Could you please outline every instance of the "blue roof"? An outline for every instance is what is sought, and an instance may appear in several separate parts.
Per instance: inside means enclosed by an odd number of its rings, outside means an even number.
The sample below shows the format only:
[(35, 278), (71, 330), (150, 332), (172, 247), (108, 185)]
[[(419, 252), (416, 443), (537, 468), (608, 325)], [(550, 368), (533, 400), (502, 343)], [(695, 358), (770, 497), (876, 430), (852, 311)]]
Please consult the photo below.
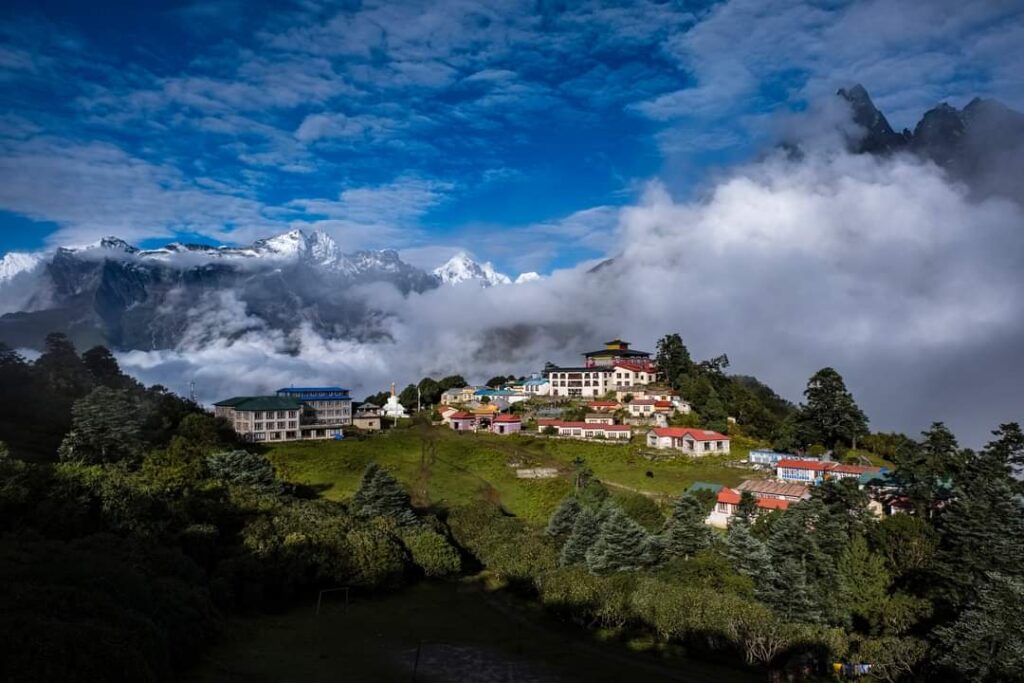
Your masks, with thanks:
[(474, 395), (481, 396), (508, 396), (519, 393), (512, 390), (502, 389), (479, 389), (474, 392)]
[(548, 380), (544, 378), (534, 378), (524, 381), (522, 385), (539, 385), (548, 383)]

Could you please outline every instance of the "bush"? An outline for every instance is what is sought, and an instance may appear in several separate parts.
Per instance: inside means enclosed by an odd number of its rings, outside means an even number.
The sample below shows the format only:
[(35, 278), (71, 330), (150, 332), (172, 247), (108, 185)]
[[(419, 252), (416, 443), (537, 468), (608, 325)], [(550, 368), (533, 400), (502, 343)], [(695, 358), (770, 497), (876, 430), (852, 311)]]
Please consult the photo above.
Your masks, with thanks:
[(458, 573), (461, 568), (461, 561), (459, 553), (443, 535), (432, 530), (426, 529), (409, 530), (401, 534), (401, 540), (409, 551), (413, 561), (423, 572), (426, 577), (438, 577)]

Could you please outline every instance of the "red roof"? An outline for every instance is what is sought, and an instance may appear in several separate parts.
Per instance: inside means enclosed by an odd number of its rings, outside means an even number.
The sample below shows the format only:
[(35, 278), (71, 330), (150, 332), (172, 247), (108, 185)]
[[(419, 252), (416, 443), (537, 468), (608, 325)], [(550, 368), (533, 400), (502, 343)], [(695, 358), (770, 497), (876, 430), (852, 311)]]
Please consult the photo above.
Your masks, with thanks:
[(588, 407), (595, 408), (601, 408), (605, 407), (612, 408), (618, 407), (620, 404), (616, 401), (593, 401), (588, 403)]
[(554, 419), (538, 419), (537, 424), (542, 427), (547, 426), (573, 428), (589, 429), (601, 431), (630, 431), (629, 425), (612, 425), (596, 423), (590, 423), (574, 421), (565, 421)]
[(649, 405), (654, 406), (659, 402), (654, 399), (635, 399), (628, 405)]
[(656, 408), (669, 408), (673, 406), (672, 401), (661, 400), (657, 400), (654, 404)]
[(635, 372), (654, 372), (653, 368), (647, 367), (640, 364), (621, 361), (616, 361), (613, 367), (618, 367)]
[(475, 420), (476, 416), (471, 413), (459, 411), (448, 416), (448, 420)]
[[(788, 509), (789, 501), (779, 499), (765, 498), (755, 498), (756, 506), (763, 509), (780, 510), (784, 510)], [(718, 494), (717, 501), (721, 503), (736, 505), (740, 504), (742, 493), (730, 488), (726, 487), (720, 490)]]
[(521, 422), (521, 418), (517, 415), (511, 414), (502, 414), (494, 418), (492, 422), (497, 423), (510, 423)]
[(706, 441), (729, 440), (728, 436), (712, 431), (692, 428), (666, 427), (668, 428), (656, 428), (652, 430), (658, 437), (663, 437), (682, 438), (688, 435), (696, 441)]

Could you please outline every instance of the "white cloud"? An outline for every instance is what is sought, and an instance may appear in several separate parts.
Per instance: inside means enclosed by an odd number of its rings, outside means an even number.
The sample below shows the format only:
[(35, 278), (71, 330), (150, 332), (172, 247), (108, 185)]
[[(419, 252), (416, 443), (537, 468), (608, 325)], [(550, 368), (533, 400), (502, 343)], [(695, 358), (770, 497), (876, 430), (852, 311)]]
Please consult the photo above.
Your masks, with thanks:
[[(370, 393), (394, 381), (403, 384), (423, 376), (459, 372), (476, 381), (501, 372), (523, 373), (540, 368), (545, 361), (571, 362), (599, 337), (622, 335), (649, 349), (663, 332), (680, 331), (698, 358), (727, 351), (735, 371), (754, 374), (796, 400), (807, 377), (826, 364), (840, 369), (878, 428), (917, 431), (935, 419), (947, 420), (969, 443), (979, 443), (996, 423), (1019, 418), (1024, 408), (1017, 385), (1024, 377), (1019, 355), (1024, 333), (1019, 257), (1024, 251), (1024, 210), (1007, 200), (973, 201), (935, 166), (904, 157), (881, 160), (813, 149), (798, 162), (779, 155), (737, 169), (699, 201), (677, 202), (655, 181), (638, 204), (619, 212), (611, 264), (592, 274), (581, 266), (526, 285), (488, 290), (445, 288), (402, 298), (389, 288), (362, 294), (380, 314), (386, 335), (381, 342), (329, 342), (304, 329), (285, 335), (255, 329), (243, 335), (236, 350), (223, 340), (158, 354), (127, 354), (124, 361), (150, 379), (203, 375), (208, 398), (249, 390), (252, 382), (332, 381)], [(240, 317), (230, 315), (232, 330)]]

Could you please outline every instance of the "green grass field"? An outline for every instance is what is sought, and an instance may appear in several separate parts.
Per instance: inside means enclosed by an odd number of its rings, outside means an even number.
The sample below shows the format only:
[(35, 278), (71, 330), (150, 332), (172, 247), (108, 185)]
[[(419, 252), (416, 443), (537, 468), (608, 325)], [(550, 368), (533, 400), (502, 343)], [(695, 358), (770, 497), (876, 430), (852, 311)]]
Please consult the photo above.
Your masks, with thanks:
[[(362, 470), (372, 461), (390, 469), (408, 489), (416, 505), (444, 507), (484, 500), (499, 502), (512, 513), (533, 524), (544, 523), (561, 498), (569, 491), (574, 458), (582, 458), (612, 490), (633, 490), (664, 499), (679, 494), (695, 481), (710, 481), (732, 486), (753, 475), (750, 471), (727, 466), (725, 461), (745, 459), (750, 445), (734, 439), (730, 456), (684, 457), (666, 461), (652, 461), (642, 457), (640, 445), (607, 444), (522, 436), (499, 436), (488, 434), (458, 434), (446, 428), (417, 426), (395, 429), (360, 440), (301, 442), (275, 445), (267, 452), (283, 479), (313, 487), (327, 499), (345, 501), (356, 491)], [(514, 467), (557, 467), (559, 478), (536, 480), (516, 478)]]

